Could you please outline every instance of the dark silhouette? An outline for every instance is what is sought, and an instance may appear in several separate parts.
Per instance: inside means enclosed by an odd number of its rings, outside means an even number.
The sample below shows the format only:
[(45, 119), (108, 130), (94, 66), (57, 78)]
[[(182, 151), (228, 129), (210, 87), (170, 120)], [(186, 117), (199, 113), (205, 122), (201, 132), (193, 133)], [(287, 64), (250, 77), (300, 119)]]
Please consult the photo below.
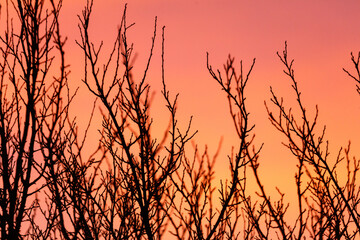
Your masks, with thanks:
[[(350, 145), (340, 149), (336, 159), (330, 159), (324, 126), (318, 130), (318, 107), (314, 111), (314, 117), (310, 117), (302, 101), (300, 88), (294, 72), (293, 60), (289, 58), (286, 42), (284, 51), (278, 55), (296, 98), (299, 115), (294, 114), (271, 88), (271, 103), (265, 103), (270, 123), (287, 138), (285, 145), (298, 161), (295, 179), (298, 199), (296, 203), (285, 203), (283, 191), (277, 196), (269, 196), (258, 171), (261, 165), (261, 146), (254, 146), (255, 126), (250, 122), (245, 90), (255, 65), (255, 58), (248, 71), (244, 71), (241, 61), (238, 71), (233, 57), (229, 56), (222, 71), (213, 69), (207, 56), (207, 68), (211, 78), (217, 82), (227, 99), (238, 141), (226, 160), (230, 171), (229, 179), (220, 180), (220, 187), (215, 188), (214, 170), (221, 144), (212, 158), (206, 150), (201, 154), (196, 145), (191, 149), (188, 143), (198, 131), (191, 129), (192, 118), (183, 129), (177, 119), (178, 95), (171, 96), (167, 88), (165, 78), (165, 29), (162, 27), (162, 96), (165, 101), (170, 121), (164, 136), (158, 137), (151, 135), (153, 120), (150, 114), (151, 100), (148, 74), (158, 33), (156, 18), (152, 39), (149, 43), (149, 56), (141, 78), (134, 79), (133, 45), (126, 36), (133, 25), (126, 22), (126, 6), (111, 52), (104, 58), (101, 44), (96, 46), (89, 35), (93, 2), (89, 0), (79, 17), (80, 39), (76, 42), (84, 54), (84, 72), (83, 85), (95, 99), (93, 111), (86, 126), (77, 125), (76, 118), (70, 116), (69, 110), (77, 89), (70, 89), (68, 82), (70, 68), (66, 63), (64, 48), (65, 38), (61, 38), (59, 16), (63, 0), (35, 1), (18, 0), (4, 5), (7, 28), (1, 33), (0, 90), (0, 229), (1, 239), (243, 239), (356, 239), (360, 237), (359, 214), (360, 192), (357, 182), (360, 162), (350, 155)], [(87, 135), (97, 105), (101, 108), (102, 124), (97, 126), (101, 135), (98, 146), (90, 157), (84, 157), (84, 148)], [(358, 84), (357, 89), (360, 95), (360, 53), (356, 59), (352, 53), (351, 57), (356, 73), (343, 69)], [(289, 222), (287, 211), (289, 204), (297, 206), (296, 222)], [(246, 189), (251, 175), (258, 187), (256, 194)], [(346, 170), (346, 181), (339, 181), (340, 170)], [(9, 13), (14, 11), (17, 18), (12, 20)], [(86, 133), (80, 138), (79, 130)]]

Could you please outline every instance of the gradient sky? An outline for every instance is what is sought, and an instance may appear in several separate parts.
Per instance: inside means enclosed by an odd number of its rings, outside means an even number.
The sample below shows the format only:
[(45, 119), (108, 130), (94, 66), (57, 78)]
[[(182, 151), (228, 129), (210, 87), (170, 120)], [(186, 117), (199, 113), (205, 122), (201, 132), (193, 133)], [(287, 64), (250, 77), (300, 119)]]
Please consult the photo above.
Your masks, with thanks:
[[(319, 128), (325, 124), (332, 154), (332, 159), (336, 157), (338, 149), (352, 141), (352, 154), (359, 154), (360, 144), (359, 138), (360, 96), (356, 93), (355, 83), (343, 72), (342, 67), (353, 70), (350, 60), (350, 52), (360, 52), (359, 12), (360, 8), (360, 1), (316, 0), (291, 1), (279, 0), (270, 1), (260, 0), (249, 1), (221, 0), (130, 0), (128, 4), (128, 14), (127, 21), (136, 23), (128, 35), (138, 56), (135, 66), (136, 71), (142, 72), (150, 48), (155, 16), (158, 17), (158, 36), (154, 59), (149, 76), (149, 82), (156, 94), (152, 111), (155, 121), (155, 132), (164, 130), (168, 121), (163, 100), (160, 94), (161, 78), (161, 27), (166, 25), (165, 36), (165, 71), (168, 87), (172, 94), (180, 93), (179, 108), (180, 121), (186, 122), (190, 116), (194, 116), (193, 128), (200, 131), (194, 140), (202, 150), (207, 143), (213, 155), (221, 136), (224, 140), (217, 169), (220, 176), (227, 171), (226, 158), (232, 146), (238, 144), (227, 107), (226, 97), (217, 84), (210, 76), (206, 68), (206, 52), (209, 52), (210, 62), (214, 68), (221, 68), (229, 53), (238, 61), (243, 60), (245, 71), (250, 66), (252, 59), (256, 57), (256, 63), (247, 90), (247, 101), (251, 122), (255, 124), (256, 144), (265, 143), (260, 160), (260, 170), (263, 174), (266, 187), (270, 191), (277, 185), (286, 192), (293, 187), (296, 161), (281, 144), (284, 139), (270, 123), (267, 118), (264, 101), (270, 105), (270, 85), (278, 95), (285, 98), (285, 105), (295, 107), (289, 79), (282, 73), (283, 67), (275, 53), (284, 49), (284, 42), (288, 41), (288, 52), (290, 57), (295, 59), (294, 68), (304, 102), (309, 112), (313, 113), (317, 103), (320, 109)], [(72, 81), (82, 87), (75, 102), (80, 121), (87, 119), (91, 109), (89, 102), (92, 97), (81, 82), (82, 74), (82, 55), (74, 40), (80, 38), (77, 23), (77, 16), (83, 8), (85, 1), (72, 1), (64, 0), (62, 33), (68, 36), (67, 53), (68, 60), (72, 67)], [(93, 39), (97, 44), (103, 39), (105, 45), (111, 46), (120, 22), (125, 2), (117, 0), (95, 1), (93, 16), (90, 27)]]

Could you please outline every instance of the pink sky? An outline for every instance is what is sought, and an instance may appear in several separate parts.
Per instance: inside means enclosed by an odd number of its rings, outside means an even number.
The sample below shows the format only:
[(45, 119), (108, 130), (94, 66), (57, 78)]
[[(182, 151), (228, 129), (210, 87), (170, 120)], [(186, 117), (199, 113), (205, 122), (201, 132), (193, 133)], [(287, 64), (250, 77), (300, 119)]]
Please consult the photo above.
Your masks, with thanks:
[[(290, 86), (290, 82), (282, 72), (283, 67), (275, 52), (283, 50), (284, 42), (288, 42), (289, 56), (295, 59), (295, 74), (302, 92), (308, 111), (313, 112), (317, 103), (320, 109), (319, 127), (326, 124), (328, 137), (332, 151), (332, 157), (336, 157), (339, 147), (347, 145), (348, 141), (352, 140), (353, 155), (360, 149), (359, 133), (360, 99), (356, 91), (355, 84), (342, 70), (343, 67), (353, 71), (350, 60), (350, 51), (357, 53), (360, 49), (359, 13), (360, 9), (360, 2), (353, 0), (346, 1), (324, 0), (287, 1), (283, 0), (266, 1), (204, 0), (159, 0), (153, 1), (133, 0), (128, 2), (128, 16), (127, 21), (136, 23), (129, 35), (139, 56), (134, 67), (141, 73), (150, 48), (155, 16), (158, 16), (158, 39), (149, 77), (149, 81), (156, 94), (153, 111), (156, 129), (164, 130), (168, 119), (163, 116), (165, 106), (160, 94), (161, 74), (160, 62), (161, 50), (161, 26), (166, 25), (165, 64), (166, 81), (173, 96), (180, 92), (179, 112), (181, 121), (186, 122), (192, 114), (194, 118), (193, 129), (200, 130), (195, 140), (202, 150), (207, 143), (210, 148), (210, 154), (214, 153), (219, 140), (223, 136), (224, 142), (219, 161), (218, 175), (227, 170), (225, 162), (232, 146), (238, 143), (229, 115), (225, 96), (217, 84), (208, 73), (206, 67), (206, 52), (210, 53), (210, 62), (214, 68), (221, 68), (229, 53), (239, 61), (242, 60), (246, 71), (255, 57), (257, 61), (247, 90), (248, 96), (247, 101), (251, 121), (256, 124), (256, 143), (265, 143), (260, 160), (260, 168), (264, 175), (267, 189), (271, 190), (277, 185), (285, 191), (287, 187), (294, 186), (294, 178), (296, 161), (280, 143), (284, 139), (268, 121), (263, 101), (270, 103), (270, 85), (277, 94), (284, 97), (286, 106), (294, 106), (294, 96)], [(79, 112), (86, 120), (91, 108), (88, 102), (92, 97), (80, 81), (82, 77), (82, 57), (80, 49), (73, 42), (80, 39), (76, 17), (85, 5), (85, 1), (64, 1), (62, 33), (69, 36), (67, 58), (72, 67), (72, 79), (82, 88), (76, 100)], [(122, 16), (124, 1), (115, 0), (95, 1), (94, 10), (91, 26), (94, 41), (98, 43), (103, 39), (105, 44), (111, 45)]]

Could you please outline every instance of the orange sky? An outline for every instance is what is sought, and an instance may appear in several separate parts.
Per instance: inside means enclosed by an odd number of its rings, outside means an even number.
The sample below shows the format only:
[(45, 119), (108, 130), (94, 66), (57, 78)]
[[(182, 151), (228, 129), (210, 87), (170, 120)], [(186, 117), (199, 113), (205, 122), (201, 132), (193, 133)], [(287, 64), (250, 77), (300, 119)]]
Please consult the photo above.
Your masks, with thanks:
[[(294, 186), (294, 178), (296, 161), (281, 144), (283, 138), (271, 125), (267, 118), (264, 101), (270, 102), (270, 85), (277, 94), (284, 97), (287, 106), (294, 103), (294, 96), (290, 86), (290, 82), (282, 72), (283, 66), (276, 55), (276, 51), (282, 51), (286, 40), (290, 57), (295, 59), (295, 73), (308, 111), (313, 111), (316, 103), (320, 107), (319, 126), (327, 124), (327, 134), (332, 152), (332, 157), (336, 157), (339, 147), (347, 145), (348, 140), (352, 140), (352, 150), (355, 155), (360, 147), (359, 134), (360, 98), (356, 92), (355, 84), (342, 70), (342, 66), (353, 71), (350, 60), (350, 51), (357, 53), (360, 49), (359, 13), (360, 9), (360, 1), (317, 0), (294, 1), (276, 0), (272, 1), (258, 0), (251, 1), (227, 0), (130, 0), (128, 4), (128, 16), (127, 21), (136, 23), (130, 32), (130, 39), (134, 44), (138, 57), (135, 68), (142, 71), (150, 47), (155, 15), (158, 17), (158, 40), (155, 50), (154, 60), (151, 67), (149, 82), (156, 93), (153, 112), (155, 120), (161, 121), (154, 126), (158, 129), (164, 129), (168, 119), (163, 117), (165, 109), (159, 90), (161, 82), (161, 45), (160, 38), (162, 25), (166, 26), (165, 59), (165, 70), (168, 87), (172, 94), (180, 93), (179, 112), (181, 121), (187, 121), (190, 116), (194, 116), (193, 129), (200, 130), (194, 141), (202, 148), (207, 143), (210, 148), (210, 155), (214, 153), (219, 139), (225, 137), (219, 161), (218, 174), (225, 170), (226, 155), (230, 153), (231, 145), (238, 145), (234, 130), (230, 120), (225, 96), (218, 85), (209, 75), (206, 68), (206, 52), (210, 53), (210, 62), (214, 68), (221, 68), (229, 53), (239, 61), (243, 60), (245, 70), (249, 67), (253, 57), (257, 60), (247, 91), (247, 101), (251, 121), (256, 124), (256, 143), (265, 143), (260, 160), (266, 188), (270, 190), (279, 185), (286, 193), (288, 186)], [(68, 36), (67, 53), (68, 60), (72, 67), (72, 80), (82, 88), (76, 100), (76, 108), (81, 120), (87, 119), (91, 109), (88, 100), (93, 98), (80, 81), (82, 77), (82, 59), (81, 50), (73, 42), (80, 39), (76, 14), (80, 13), (86, 1), (65, 0), (62, 15), (63, 19), (62, 32)], [(123, 11), (124, 1), (115, 0), (95, 1), (91, 30), (94, 41), (98, 43), (103, 39), (105, 44), (112, 44)]]

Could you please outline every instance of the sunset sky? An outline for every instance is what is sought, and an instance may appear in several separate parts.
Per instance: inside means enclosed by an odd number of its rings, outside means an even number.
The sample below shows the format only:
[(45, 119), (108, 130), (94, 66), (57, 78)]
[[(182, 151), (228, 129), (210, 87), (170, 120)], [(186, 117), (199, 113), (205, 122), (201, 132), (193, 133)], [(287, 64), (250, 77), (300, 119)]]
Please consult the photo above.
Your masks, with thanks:
[[(343, 67), (353, 72), (349, 53), (360, 51), (359, 13), (360, 9), (360, 1), (316, 0), (293, 1), (277, 0), (272, 1), (214, 0), (130, 0), (128, 4), (127, 22), (136, 22), (129, 32), (129, 40), (133, 42), (137, 58), (135, 64), (135, 76), (142, 73), (151, 44), (151, 39), (154, 29), (155, 15), (158, 19), (157, 38), (154, 57), (148, 79), (155, 94), (152, 112), (155, 122), (154, 134), (164, 130), (168, 121), (165, 105), (160, 93), (161, 81), (161, 28), (165, 25), (165, 69), (166, 81), (173, 97), (179, 92), (179, 121), (184, 124), (194, 115), (193, 130), (200, 130), (194, 140), (202, 150), (207, 143), (210, 154), (214, 154), (218, 143), (223, 136), (224, 140), (218, 164), (217, 173), (220, 177), (228, 168), (226, 155), (230, 154), (231, 146), (237, 146), (238, 142), (229, 114), (225, 95), (206, 69), (206, 52), (214, 69), (221, 68), (229, 53), (236, 58), (237, 64), (243, 59), (244, 71), (248, 70), (253, 58), (256, 58), (256, 63), (247, 88), (247, 103), (250, 114), (250, 122), (255, 124), (256, 145), (264, 144), (260, 159), (260, 170), (263, 174), (265, 185), (270, 192), (277, 185), (286, 192), (293, 187), (296, 161), (281, 144), (284, 139), (270, 123), (267, 117), (264, 101), (275, 110), (270, 101), (270, 85), (279, 97), (284, 97), (286, 107), (296, 107), (289, 79), (282, 73), (283, 67), (275, 52), (284, 50), (284, 42), (287, 41), (289, 57), (294, 59), (295, 75), (308, 111), (313, 114), (317, 103), (320, 109), (319, 126), (327, 125), (327, 137), (330, 141), (331, 157), (335, 158), (340, 147), (347, 146), (349, 140), (352, 140), (352, 153), (360, 158), (360, 142), (358, 136), (360, 128), (360, 98), (356, 91), (355, 83), (342, 71)], [(92, 97), (81, 82), (83, 65), (83, 58), (80, 48), (75, 44), (75, 40), (80, 40), (77, 15), (81, 13), (86, 1), (64, 0), (62, 16), (62, 31), (68, 38), (66, 55), (72, 70), (71, 80), (81, 88), (76, 100), (75, 107), (81, 121), (86, 121), (92, 108), (89, 101)], [(117, 0), (95, 1), (93, 16), (90, 25), (93, 41), (98, 44), (103, 39), (105, 46), (110, 47), (114, 40), (117, 28), (121, 20), (125, 2)]]

